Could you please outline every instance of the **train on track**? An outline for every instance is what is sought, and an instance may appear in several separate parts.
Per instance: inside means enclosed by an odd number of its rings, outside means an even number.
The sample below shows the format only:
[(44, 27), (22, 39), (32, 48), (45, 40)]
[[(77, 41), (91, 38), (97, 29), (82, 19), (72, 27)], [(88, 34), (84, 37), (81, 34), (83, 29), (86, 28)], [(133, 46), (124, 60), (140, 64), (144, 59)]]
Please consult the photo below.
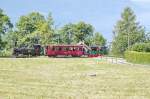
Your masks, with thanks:
[(75, 45), (55, 45), (41, 46), (40, 44), (36, 44), (29, 48), (27, 47), (14, 48), (13, 51), (13, 56), (16, 57), (28, 57), (41, 56), (56, 57), (60, 56), (67, 57), (65, 56), (78, 57), (86, 56), (89, 57), (96, 57), (101, 56), (107, 54), (107, 47), (103, 46), (104, 47), (94, 46), (88, 46), (84, 44), (78, 45), (79, 44)]

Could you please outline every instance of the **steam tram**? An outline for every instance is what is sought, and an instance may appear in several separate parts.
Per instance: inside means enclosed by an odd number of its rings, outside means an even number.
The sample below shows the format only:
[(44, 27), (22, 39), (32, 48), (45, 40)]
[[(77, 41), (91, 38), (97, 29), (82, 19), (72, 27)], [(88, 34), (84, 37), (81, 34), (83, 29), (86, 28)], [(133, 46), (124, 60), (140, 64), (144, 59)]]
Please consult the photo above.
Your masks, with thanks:
[(49, 45), (45, 47), (43, 47), (40, 45), (36, 44), (35, 46), (34, 44), (32, 48), (16, 48), (13, 50), (13, 54), (15, 57), (22, 56), (27, 56), (25, 57), (34, 56), (40, 56), (44, 55), (50, 57), (65, 56), (80, 57), (84, 56), (91, 57), (96, 57), (101, 56), (105, 54), (106, 54), (107, 48), (105, 47), (92, 46), (90, 47), (86, 45)]

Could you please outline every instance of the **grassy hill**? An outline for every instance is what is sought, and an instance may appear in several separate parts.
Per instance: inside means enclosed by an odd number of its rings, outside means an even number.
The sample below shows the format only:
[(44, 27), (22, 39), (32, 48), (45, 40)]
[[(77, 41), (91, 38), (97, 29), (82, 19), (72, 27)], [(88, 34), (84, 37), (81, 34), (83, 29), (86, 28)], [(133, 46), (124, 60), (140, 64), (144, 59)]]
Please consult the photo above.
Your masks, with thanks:
[(86, 58), (41, 58), (21, 59), (17, 59), (0, 59), (0, 99), (150, 99), (150, 67), (138, 66), (119, 65), (106, 63), (106, 62), (94, 59)]

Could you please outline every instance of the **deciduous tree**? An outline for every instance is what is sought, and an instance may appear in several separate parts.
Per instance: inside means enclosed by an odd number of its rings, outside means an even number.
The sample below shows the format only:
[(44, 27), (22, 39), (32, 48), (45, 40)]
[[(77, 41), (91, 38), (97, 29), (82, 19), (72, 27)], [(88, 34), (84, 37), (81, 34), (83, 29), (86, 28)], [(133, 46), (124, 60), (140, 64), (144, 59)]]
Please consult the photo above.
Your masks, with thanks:
[(5, 34), (11, 30), (13, 26), (8, 16), (4, 13), (2, 9), (0, 9), (0, 50), (4, 49), (4, 48), (6, 44), (5, 40), (4, 42), (3, 40), (4, 39), (2, 39)]
[(98, 32), (97, 31), (94, 35), (93, 40), (94, 40), (94, 44), (100, 46), (105, 46), (106, 42), (106, 39)]
[(130, 7), (126, 7), (121, 15), (121, 19), (118, 21), (116, 25), (113, 34), (114, 32), (114, 36), (112, 46), (112, 52), (116, 55), (122, 55), (126, 49), (133, 45), (134, 44), (138, 42), (143, 42), (144, 38), (144, 35), (145, 31), (143, 27), (139, 25), (139, 24), (136, 20), (136, 16)]
[(18, 36), (19, 38), (18, 37), (19, 43), (17, 44), (22, 45), (24, 45), (31, 46), (31, 45), (39, 43), (39, 44), (43, 44), (43, 45), (47, 44), (51, 42), (54, 31), (53, 26), (52, 28), (53, 24), (53, 20), (51, 14), (49, 14), (47, 18), (38, 12), (32, 12), (27, 15), (23, 16), (22, 15), (17, 23), (17, 32), (18, 32), (20, 36)]

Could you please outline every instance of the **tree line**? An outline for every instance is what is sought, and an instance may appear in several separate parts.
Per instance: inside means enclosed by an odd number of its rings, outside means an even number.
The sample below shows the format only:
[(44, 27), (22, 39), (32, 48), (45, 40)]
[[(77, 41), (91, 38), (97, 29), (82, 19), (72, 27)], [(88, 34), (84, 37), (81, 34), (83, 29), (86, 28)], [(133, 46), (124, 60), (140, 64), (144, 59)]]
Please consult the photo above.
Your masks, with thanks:
[[(48, 44), (75, 44), (80, 42), (84, 42), (85, 44), (90, 45), (105, 46), (106, 44), (106, 40), (101, 33), (95, 31), (93, 26), (90, 24), (86, 23), (82, 21), (75, 23), (69, 23), (59, 28), (56, 28), (56, 26), (51, 13), (50, 13), (46, 16), (45, 16), (38, 12), (32, 12), (26, 15), (20, 16), (20, 17), (16, 23), (17, 24), (12, 24), (8, 15), (6, 15), (4, 11), (0, 8), (0, 51), (7, 50), (9, 50), (15, 47), (20, 47), (25, 46), (29, 47), (35, 44), (47, 45)], [(136, 16), (133, 11), (130, 7), (126, 7), (121, 14), (121, 18), (116, 24), (114, 27), (113, 34), (113, 40), (111, 46), (111, 52), (115, 55), (123, 55), (126, 50), (136, 49), (137, 45), (140, 50), (145, 47), (140, 47), (146, 45), (146, 47), (146, 49), (147, 47), (149, 52), (150, 34), (150, 33), (145, 31), (145, 28), (136, 20)]]
[(18, 20), (15, 25), (12, 24), (9, 17), (5, 14), (3, 10), (1, 8), (0, 13), (0, 20), (2, 20), (0, 26), (0, 40), (1, 50), (6, 49), (10, 49), (16, 47), (27, 46), (29, 47), (33, 45), (34, 44), (39, 44), (43, 45), (52, 44), (75, 44), (81, 42), (81, 41), (88, 45), (93, 45), (104, 46), (106, 43), (106, 39), (98, 32), (95, 33), (94, 27), (90, 24), (84, 23), (86, 22), (81, 21), (77, 23), (69, 23), (59, 28), (56, 28), (53, 18), (51, 13), (48, 14), (48, 16), (45, 16), (38, 12), (32, 12), (26, 15), (21, 16)]

